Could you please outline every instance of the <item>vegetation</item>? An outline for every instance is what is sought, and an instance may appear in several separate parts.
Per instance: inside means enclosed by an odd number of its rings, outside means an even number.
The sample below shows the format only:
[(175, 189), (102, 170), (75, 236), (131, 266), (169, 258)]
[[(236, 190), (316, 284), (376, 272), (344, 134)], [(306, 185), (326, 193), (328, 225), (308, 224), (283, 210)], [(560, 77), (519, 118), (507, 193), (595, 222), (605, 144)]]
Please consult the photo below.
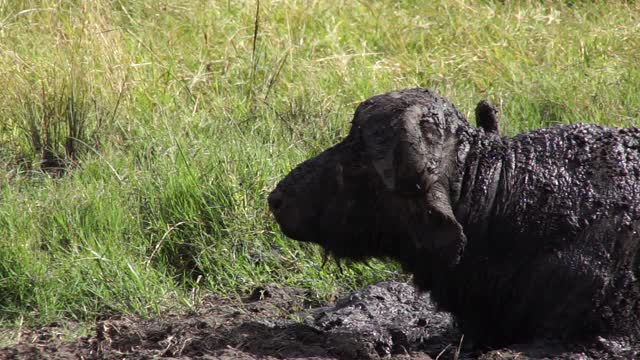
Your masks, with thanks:
[(640, 7), (631, 3), (458, 1), (222, 1), (44, 0), (0, 1), (0, 170), (0, 320), (6, 329), (20, 324), (35, 325), (62, 318), (85, 322), (110, 313), (156, 314), (168, 306), (196, 307), (201, 293), (210, 290), (231, 296), (272, 281), (307, 288), (311, 298), (327, 299), (347, 289), (398, 275), (395, 266), (380, 262), (346, 265), (341, 273), (334, 265), (323, 266), (320, 250), (285, 239), (268, 213), (265, 195), (290, 168), (345, 136), (356, 103), (372, 95), (403, 87), (428, 86), (450, 98), (471, 120), (476, 102), (486, 98), (502, 107), (502, 131), (511, 134), (556, 123), (591, 122), (615, 126), (635, 125), (640, 117)]

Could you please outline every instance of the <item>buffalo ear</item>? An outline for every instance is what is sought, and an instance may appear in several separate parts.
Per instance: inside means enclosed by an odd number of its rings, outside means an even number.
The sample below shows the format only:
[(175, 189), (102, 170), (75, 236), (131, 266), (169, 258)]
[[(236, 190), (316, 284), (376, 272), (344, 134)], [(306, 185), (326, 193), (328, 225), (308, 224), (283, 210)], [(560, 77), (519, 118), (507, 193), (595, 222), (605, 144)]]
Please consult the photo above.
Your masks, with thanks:
[(443, 261), (446, 265), (451, 267), (457, 265), (460, 261), (467, 241), (462, 226), (456, 219), (453, 213), (449, 199), (444, 188), (440, 183), (435, 183), (427, 194), (427, 204), (424, 221), (426, 226), (425, 233), (414, 239), (416, 247), (430, 250), (431, 253)]
[(392, 117), (386, 121), (370, 123), (362, 129), (368, 155), (374, 168), (388, 190), (404, 193), (422, 192), (430, 187), (439, 178), (445, 142), (448, 137), (443, 126), (444, 121), (444, 115), (441, 109), (434, 112), (421, 105), (413, 105), (396, 114), (383, 114)]
[(490, 133), (499, 134), (499, 122), (498, 115), (499, 111), (497, 107), (486, 100), (481, 100), (477, 105), (475, 110), (476, 120), (478, 127), (482, 128), (486, 133)]
[(417, 105), (407, 109), (403, 115), (403, 128), (400, 134), (399, 143), (395, 150), (394, 164), (396, 181), (396, 191), (407, 193), (423, 192), (431, 187), (439, 177), (440, 173), (445, 135), (443, 129), (439, 124), (444, 123), (444, 115), (442, 111), (429, 113), (427, 108)]

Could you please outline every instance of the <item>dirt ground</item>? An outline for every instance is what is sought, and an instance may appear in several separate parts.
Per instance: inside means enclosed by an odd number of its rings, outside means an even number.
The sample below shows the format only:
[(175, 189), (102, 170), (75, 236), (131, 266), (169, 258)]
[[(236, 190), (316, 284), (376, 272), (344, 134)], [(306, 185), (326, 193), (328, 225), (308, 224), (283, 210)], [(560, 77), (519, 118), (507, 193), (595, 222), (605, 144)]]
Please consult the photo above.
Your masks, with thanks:
[(280, 286), (269, 286), (257, 289), (245, 301), (234, 301), (209, 295), (194, 314), (182, 315), (170, 314), (161, 318), (145, 320), (128, 317), (97, 321), (94, 335), (67, 342), (60, 339), (61, 331), (56, 324), (40, 329), (24, 331), (18, 344), (0, 350), (0, 359), (150, 359), (154, 358), (197, 359), (440, 359), (635, 359), (640, 358), (640, 347), (623, 342), (600, 340), (594, 344), (587, 345), (543, 343), (517, 346), (506, 349), (483, 352), (473, 349), (455, 328), (450, 315), (436, 311), (427, 294), (419, 294), (411, 285), (390, 281), (367, 287), (326, 306), (308, 306), (302, 291)]

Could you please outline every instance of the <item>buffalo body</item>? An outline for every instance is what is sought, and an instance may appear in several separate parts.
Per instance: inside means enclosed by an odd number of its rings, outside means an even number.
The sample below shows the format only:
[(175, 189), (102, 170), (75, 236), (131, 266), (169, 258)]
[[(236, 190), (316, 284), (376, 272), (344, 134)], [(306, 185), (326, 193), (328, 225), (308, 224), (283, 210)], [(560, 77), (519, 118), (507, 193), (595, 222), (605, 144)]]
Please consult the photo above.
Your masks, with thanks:
[(441, 309), (452, 312), (464, 332), (479, 344), (497, 346), (549, 337), (583, 339), (604, 336), (638, 339), (640, 334), (640, 134), (639, 128), (617, 129), (585, 124), (564, 125), (528, 132), (509, 138), (497, 135), (497, 126), (473, 128), (459, 111), (443, 97), (425, 89), (411, 89), (372, 97), (357, 107), (349, 135), (341, 142), (295, 168), (269, 196), (270, 207), (283, 232), (293, 239), (321, 244), (333, 257), (350, 259), (391, 258), (399, 261), (420, 289), (429, 290)]

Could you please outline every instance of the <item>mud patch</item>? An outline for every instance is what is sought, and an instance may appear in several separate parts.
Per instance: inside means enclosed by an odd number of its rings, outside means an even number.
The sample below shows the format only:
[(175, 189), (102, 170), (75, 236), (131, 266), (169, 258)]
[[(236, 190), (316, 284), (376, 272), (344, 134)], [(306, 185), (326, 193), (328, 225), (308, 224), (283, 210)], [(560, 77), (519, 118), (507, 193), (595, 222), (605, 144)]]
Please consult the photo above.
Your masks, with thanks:
[(186, 315), (168, 315), (162, 318), (146, 320), (135, 318), (110, 319), (97, 322), (95, 334), (65, 343), (57, 335), (60, 331), (55, 325), (25, 333), (17, 345), (0, 350), (0, 359), (143, 359), (163, 357), (167, 358), (230, 359), (377, 359), (382, 358), (405, 359), (599, 359), (628, 359), (640, 357), (640, 350), (624, 342), (601, 339), (598, 343), (589, 346), (580, 345), (545, 343), (518, 346), (483, 353), (472, 349), (472, 344), (466, 344), (449, 314), (437, 312), (428, 295), (419, 293), (410, 285), (397, 282), (384, 282), (355, 292), (331, 305), (310, 308), (300, 290), (277, 286), (269, 286), (255, 290), (245, 301), (234, 301), (209, 295), (195, 313)]

